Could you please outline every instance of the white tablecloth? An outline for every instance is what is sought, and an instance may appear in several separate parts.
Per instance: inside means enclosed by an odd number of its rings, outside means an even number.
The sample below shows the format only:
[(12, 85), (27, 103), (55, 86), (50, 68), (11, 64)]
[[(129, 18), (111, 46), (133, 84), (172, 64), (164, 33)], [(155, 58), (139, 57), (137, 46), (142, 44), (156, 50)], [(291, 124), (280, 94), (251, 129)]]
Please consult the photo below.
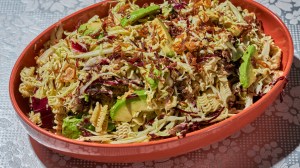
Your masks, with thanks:
[[(294, 62), (289, 79), (290, 80), (285, 92), (282, 103), (278, 100), (259, 118), (238, 132), (222, 141), (211, 145), (205, 148), (183, 155), (163, 160), (129, 164), (117, 164), (99, 163), (81, 160), (57, 154), (36, 143), (36, 151), (34, 151), (30, 143), (29, 138), (17, 119), (9, 99), (8, 88), (8, 83), (11, 69), (19, 55), (29, 42), (43, 30), (61, 18), (75, 11), (91, 4), (96, 3), (97, 0), (0, 0), (0, 167), (10, 167), (14, 168), (21, 167), (81, 167), (85, 168), (94, 167), (102, 168), (111, 167), (126, 167), (130, 168), (149, 167), (232, 167), (292, 167), (296, 168), (300, 167), (300, 53), (300, 0), (260, 0), (258, 1), (279, 15), (287, 25), (293, 37), (295, 48), (295, 53)], [(38, 156), (43, 159), (39, 160)]]

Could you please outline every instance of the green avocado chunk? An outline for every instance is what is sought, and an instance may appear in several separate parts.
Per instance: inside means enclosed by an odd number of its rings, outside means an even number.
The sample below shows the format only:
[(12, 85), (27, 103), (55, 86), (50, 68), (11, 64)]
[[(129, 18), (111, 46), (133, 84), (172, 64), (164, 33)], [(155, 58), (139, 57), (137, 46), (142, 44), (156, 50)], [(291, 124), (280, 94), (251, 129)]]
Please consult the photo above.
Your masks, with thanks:
[(149, 84), (151, 88), (152, 89), (156, 89), (158, 85), (158, 81), (153, 79), (149, 77), (144, 78), (146, 79), (147, 83), (149, 83)]
[(162, 51), (169, 57), (173, 57), (175, 54), (174, 50), (172, 49), (172, 45), (173, 41), (166, 26), (164, 24), (160, 19), (157, 18), (152, 21), (152, 22), (156, 29), (160, 38), (160, 39), (164, 39), (166, 40), (162, 45), (161, 43), (162, 47)]
[(102, 23), (100, 22), (89, 22), (91, 23), (86, 23), (81, 25), (78, 29), (78, 33), (83, 35), (86, 36), (95, 34), (100, 31), (102, 27)]
[(82, 119), (80, 119), (70, 116), (63, 119), (62, 130), (63, 137), (64, 136), (68, 138), (75, 139), (76, 139), (81, 135), (81, 131), (79, 130), (77, 125), (84, 120)]
[(140, 90), (133, 93), (137, 95), (137, 97), (129, 98), (126, 99), (125, 97), (121, 99), (117, 100), (117, 101), (110, 110), (110, 117), (115, 121), (120, 121), (127, 122), (131, 121), (132, 117), (137, 112), (149, 110), (148, 107), (146, 100), (147, 99), (147, 95), (145, 90)]
[(246, 89), (253, 83), (253, 82), (255, 78), (255, 74), (253, 72), (253, 68), (251, 62), (251, 58), (254, 54), (256, 51), (256, 49), (254, 45), (250, 45), (249, 47), (248, 45), (246, 52), (243, 54), (242, 59), (243, 61), (239, 68), (239, 76), (240, 82), (245, 90)]
[[(158, 81), (159, 83), (158, 79), (154, 79), (148, 76), (150, 75), (148, 74), (145, 79), (148, 84), (150, 85), (151, 89), (156, 89), (158, 86)], [(158, 78), (159, 78), (161, 74), (161, 70), (160, 72), (159, 70), (155, 68), (153, 71), (153, 74)]]
[(107, 132), (111, 132), (116, 129), (116, 128), (115, 124), (110, 121), (109, 120), (108, 125)]
[(134, 11), (130, 13), (130, 15), (126, 17), (121, 19), (121, 25), (124, 27), (128, 25), (131, 25), (140, 19), (146, 17), (148, 15), (150, 15), (155, 13), (161, 8), (157, 5), (153, 5), (149, 6), (145, 8), (141, 8)]

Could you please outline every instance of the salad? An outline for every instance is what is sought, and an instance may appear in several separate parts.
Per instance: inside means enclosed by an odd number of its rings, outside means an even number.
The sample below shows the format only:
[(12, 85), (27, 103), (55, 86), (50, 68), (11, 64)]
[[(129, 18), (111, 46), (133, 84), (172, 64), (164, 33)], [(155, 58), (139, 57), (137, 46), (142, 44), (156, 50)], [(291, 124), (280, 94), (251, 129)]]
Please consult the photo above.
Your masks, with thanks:
[(161, 4), (146, 3), (142, 6), (138, 6), (132, 1), (121, 0), (113, 1), (107, 17), (101, 18), (96, 15), (85, 23), (80, 23), (73, 32), (66, 32), (60, 26), (36, 57), (36, 66), (24, 68), (21, 72), (21, 82), (19, 90), (23, 97), (29, 98), (30, 110), (27, 115), (33, 123), (56, 134), (81, 141), (116, 144), (146, 142), (176, 136), (180, 138), (193, 131), (201, 129), (235, 115), (252, 105), (269, 91), (278, 80), (282, 79), (281, 60), (282, 51), (274, 42), (271, 37), (265, 34), (262, 23), (256, 18), (255, 14), (233, 5), (229, 0), (221, 3), (217, 0), (204, 0), (196, 1), (192, 0), (188, 3), (177, 1), (165, 1)]

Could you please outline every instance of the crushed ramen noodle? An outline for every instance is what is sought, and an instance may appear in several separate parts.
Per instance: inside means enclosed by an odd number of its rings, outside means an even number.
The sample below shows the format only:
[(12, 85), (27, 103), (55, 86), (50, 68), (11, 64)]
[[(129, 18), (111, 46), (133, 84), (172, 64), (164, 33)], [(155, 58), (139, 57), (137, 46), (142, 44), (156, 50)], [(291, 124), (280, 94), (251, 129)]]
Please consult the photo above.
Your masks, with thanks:
[(41, 127), (65, 137), (83, 141), (117, 144), (126, 143), (146, 142), (175, 136), (184, 137), (187, 133), (198, 130), (235, 115), (255, 102), (269, 91), (278, 80), (282, 79), (281, 60), (282, 53), (280, 47), (276, 46), (272, 38), (264, 33), (262, 24), (252, 12), (233, 5), (229, 0), (221, 3), (216, 0), (204, 0), (185, 2), (166, 1), (161, 4), (146, 4), (141, 7), (130, 1), (120, 0), (111, 7), (107, 17), (101, 18), (96, 15), (87, 22), (82, 24), (74, 31), (66, 32), (60, 26), (40, 54), (36, 58), (36, 67), (25, 67), (21, 72), (21, 82), (19, 89), (23, 96), (29, 98), (31, 111), (27, 112), (30, 120)]

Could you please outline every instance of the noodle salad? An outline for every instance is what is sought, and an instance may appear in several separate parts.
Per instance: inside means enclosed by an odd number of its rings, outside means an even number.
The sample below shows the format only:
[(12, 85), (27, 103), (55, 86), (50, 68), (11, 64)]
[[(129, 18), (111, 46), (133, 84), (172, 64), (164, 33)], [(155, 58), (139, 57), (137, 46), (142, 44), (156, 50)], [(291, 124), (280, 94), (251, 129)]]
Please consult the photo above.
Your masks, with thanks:
[(141, 6), (136, 5), (133, 1), (120, 0), (111, 2), (113, 7), (109, 9), (108, 16), (101, 18), (97, 15), (89, 19), (86, 23), (82, 23), (72, 32), (64, 31), (60, 26), (36, 57), (36, 66), (23, 68), (21, 72), (21, 82), (19, 90), (23, 97), (29, 98), (30, 110), (27, 115), (33, 123), (56, 134), (81, 141), (116, 144), (143, 142), (162, 139), (176, 136), (180, 138), (193, 131), (198, 130), (235, 115), (253, 104), (271, 89), (276, 82), (282, 78), (281, 61), (281, 50), (268, 35), (264, 34), (263, 25), (252, 12), (233, 5), (229, 0), (221, 3), (217, 0), (192, 0), (188, 3), (177, 1), (165, 1), (161, 4), (145, 4)]

